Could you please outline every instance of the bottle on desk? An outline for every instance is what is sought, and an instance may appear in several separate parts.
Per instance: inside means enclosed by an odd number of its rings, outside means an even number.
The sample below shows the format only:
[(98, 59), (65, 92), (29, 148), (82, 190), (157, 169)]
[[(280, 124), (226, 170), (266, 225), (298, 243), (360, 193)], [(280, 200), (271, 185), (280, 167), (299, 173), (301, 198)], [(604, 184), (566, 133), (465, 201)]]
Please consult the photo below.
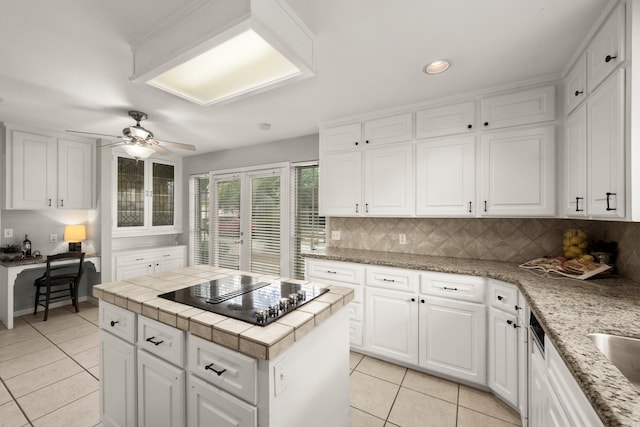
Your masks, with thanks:
[(22, 248), (22, 252), (24, 257), (28, 257), (31, 256), (31, 242), (28, 238), (28, 236), (29, 235), (25, 234), (25, 240), (23, 241)]

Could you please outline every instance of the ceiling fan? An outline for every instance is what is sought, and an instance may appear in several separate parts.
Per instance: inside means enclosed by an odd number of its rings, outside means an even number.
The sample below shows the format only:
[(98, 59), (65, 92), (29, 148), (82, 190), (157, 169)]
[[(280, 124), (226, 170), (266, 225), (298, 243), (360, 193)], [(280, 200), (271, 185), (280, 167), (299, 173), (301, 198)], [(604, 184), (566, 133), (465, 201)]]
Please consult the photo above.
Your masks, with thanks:
[(146, 129), (140, 125), (141, 121), (148, 118), (146, 113), (138, 111), (129, 111), (128, 115), (136, 121), (136, 125), (125, 127), (122, 131), (122, 136), (112, 135), (97, 133), (69, 130), (65, 131), (71, 133), (82, 134), (119, 139), (119, 141), (111, 144), (102, 145), (100, 148), (115, 146), (122, 146), (128, 154), (135, 158), (146, 158), (155, 152), (162, 155), (166, 155), (173, 152), (165, 147), (168, 147), (192, 151), (196, 149), (194, 145), (156, 139), (151, 131)]

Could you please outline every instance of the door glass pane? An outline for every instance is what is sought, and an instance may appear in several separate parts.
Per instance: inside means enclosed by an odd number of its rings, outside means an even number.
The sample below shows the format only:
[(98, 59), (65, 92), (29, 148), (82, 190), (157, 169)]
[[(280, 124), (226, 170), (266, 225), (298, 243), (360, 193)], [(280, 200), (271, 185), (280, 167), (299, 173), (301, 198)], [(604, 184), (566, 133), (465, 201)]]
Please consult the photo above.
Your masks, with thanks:
[(192, 251), (191, 256), (191, 264), (195, 265), (204, 264), (209, 264), (209, 177), (195, 177), (191, 179), (190, 188), (190, 210), (189, 212), (191, 233), (190, 238), (191, 247)]
[(250, 271), (279, 275), (280, 269), (280, 176), (269, 176), (267, 177), (252, 177), (251, 184), (252, 193), (251, 204), (251, 236)]
[(152, 226), (161, 226), (174, 225), (174, 215), (175, 183), (174, 166), (160, 163), (152, 163), (152, 173), (153, 189), (152, 198), (153, 202), (152, 207)]
[(241, 180), (239, 178), (221, 181), (217, 181), (215, 185), (215, 196), (214, 225), (213, 229), (214, 235), (214, 241), (215, 261), (214, 265), (232, 269), (239, 269), (240, 263), (240, 244), (241, 240), (240, 227), (240, 212)]
[(117, 227), (135, 227), (144, 225), (144, 161), (126, 158), (122, 157), (118, 157), (117, 186)]

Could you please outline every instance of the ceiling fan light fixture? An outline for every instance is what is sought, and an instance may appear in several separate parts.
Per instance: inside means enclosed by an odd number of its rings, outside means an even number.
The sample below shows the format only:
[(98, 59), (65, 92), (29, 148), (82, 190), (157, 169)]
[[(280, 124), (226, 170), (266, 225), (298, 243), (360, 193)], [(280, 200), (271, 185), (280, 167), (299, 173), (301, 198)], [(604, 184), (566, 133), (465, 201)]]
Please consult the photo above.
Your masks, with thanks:
[(204, 2), (185, 17), (155, 33), (134, 49), (134, 74), (131, 81), (145, 83), (203, 106), (229, 101), (271, 89), (287, 83), (312, 76), (315, 68), (315, 37), (283, 0), (219, 0), (215, 2)]
[(440, 59), (427, 64), (422, 70), (427, 74), (432, 75), (439, 74), (449, 69), (450, 65), (449, 61), (444, 59)]
[(122, 147), (127, 154), (132, 157), (136, 159), (146, 159), (154, 153), (154, 150), (146, 146), (133, 143), (125, 143)]

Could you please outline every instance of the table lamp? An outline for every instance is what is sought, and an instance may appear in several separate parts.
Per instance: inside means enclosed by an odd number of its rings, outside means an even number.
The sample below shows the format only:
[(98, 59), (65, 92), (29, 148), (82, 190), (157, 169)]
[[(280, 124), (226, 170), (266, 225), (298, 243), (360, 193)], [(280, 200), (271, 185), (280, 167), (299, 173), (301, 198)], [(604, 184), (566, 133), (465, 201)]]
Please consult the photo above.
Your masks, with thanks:
[(64, 231), (64, 240), (69, 242), (69, 252), (81, 252), (81, 241), (86, 239), (86, 229), (84, 225), (66, 225)]

